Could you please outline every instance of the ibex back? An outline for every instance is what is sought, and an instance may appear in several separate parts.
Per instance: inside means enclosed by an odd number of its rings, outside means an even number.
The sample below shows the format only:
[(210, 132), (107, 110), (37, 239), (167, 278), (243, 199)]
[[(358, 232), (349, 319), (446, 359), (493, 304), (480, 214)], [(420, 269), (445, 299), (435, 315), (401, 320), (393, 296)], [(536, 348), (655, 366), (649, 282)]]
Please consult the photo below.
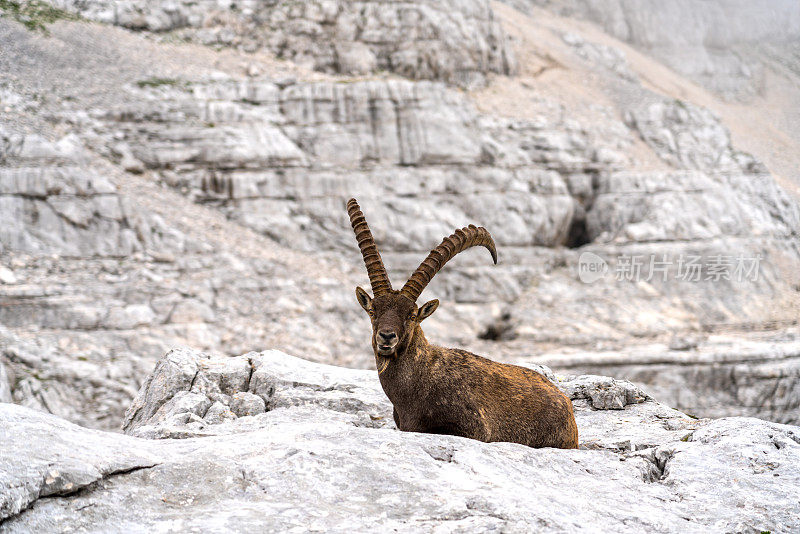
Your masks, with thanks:
[(554, 384), (541, 374), (523, 367), (495, 362), (460, 349), (451, 349), (429, 344), (419, 324), (437, 309), (439, 300), (432, 300), (418, 307), (416, 301), (433, 276), (455, 255), (472, 246), (486, 246), (497, 264), (496, 246), (486, 228), (471, 226), (458, 230), (430, 252), (400, 291), (393, 289), (364, 216), (356, 200), (352, 198), (347, 205), (351, 223), (366, 266), (374, 297), (360, 287), (356, 288), (357, 300), (369, 316), (372, 324), (372, 345), (382, 387), (394, 407), (394, 420), (399, 430), (455, 435), (489, 442), (502, 441), (519, 443), (534, 447), (578, 448), (578, 433), (571, 402)]

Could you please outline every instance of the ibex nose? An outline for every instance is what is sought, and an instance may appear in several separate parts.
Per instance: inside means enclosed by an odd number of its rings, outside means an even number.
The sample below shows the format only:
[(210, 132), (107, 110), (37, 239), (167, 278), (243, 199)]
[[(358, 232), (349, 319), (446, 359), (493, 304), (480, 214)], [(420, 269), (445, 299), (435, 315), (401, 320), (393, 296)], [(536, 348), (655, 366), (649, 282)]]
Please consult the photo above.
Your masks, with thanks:
[(383, 345), (388, 345), (392, 343), (397, 337), (396, 333), (389, 331), (378, 331), (378, 341)]

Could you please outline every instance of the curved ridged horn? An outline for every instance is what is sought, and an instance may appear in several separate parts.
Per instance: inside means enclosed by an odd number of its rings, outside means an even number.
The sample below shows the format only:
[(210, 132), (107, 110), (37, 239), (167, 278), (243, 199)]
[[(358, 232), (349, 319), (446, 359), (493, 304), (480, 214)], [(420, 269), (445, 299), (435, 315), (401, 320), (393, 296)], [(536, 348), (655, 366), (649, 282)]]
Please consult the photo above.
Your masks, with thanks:
[(350, 219), (351, 225), (354, 231), (358, 245), (361, 251), (370, 281), (374, 297), (393, 290), (380, 255), (378, 251), (366, 220), (355, 198), (353, 198), (347, 202), (347, 209)]
[(400, 292), (415, 301), (438, 271), (457, 254), (473, 246), (485, 246), (491, 254), (494, 264), (497, 264), (497, 254), (495, 244), (490, 234), (484, 227), (470, 226), (456, 230), (453, 234), (446, 238), (435, 248), (431, 252), (411, 276)]

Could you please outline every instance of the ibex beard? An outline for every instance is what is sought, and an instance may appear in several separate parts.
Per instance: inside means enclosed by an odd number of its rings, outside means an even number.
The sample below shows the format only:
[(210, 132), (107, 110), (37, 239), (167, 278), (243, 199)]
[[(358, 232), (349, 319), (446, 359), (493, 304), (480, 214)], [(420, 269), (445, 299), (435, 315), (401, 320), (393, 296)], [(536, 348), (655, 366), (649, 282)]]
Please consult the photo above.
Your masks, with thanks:
[(488, 249), (496, 265), (497, 259), (495, 243), (486, 228), (471, 225), (458, 230), (433, 249), (400, 290), (393, 289), (365, 218), (356, 200), (352, 198), (347, 204), (348, 213), (366, 267), (373, 293), (372, 297), (361, 287), (356, 288), (357, 300), (372, 322), (372, 345), (381, 386), (394, 407), (393, 416), (399, 430), (454, 435), (490, 442), (502, 441), (519, 443), (534, 447), (578, 448), (578, 433), (571, 400), (544, 376), (528, 368), (495, 362), (460, 349), (443, 348), (427, 342), (420, 323), (436, 311), (440, 301), (434, 299), (418, 307), (416, 301), (436, 273), (457, 254), (473, 246), (482, 246)]

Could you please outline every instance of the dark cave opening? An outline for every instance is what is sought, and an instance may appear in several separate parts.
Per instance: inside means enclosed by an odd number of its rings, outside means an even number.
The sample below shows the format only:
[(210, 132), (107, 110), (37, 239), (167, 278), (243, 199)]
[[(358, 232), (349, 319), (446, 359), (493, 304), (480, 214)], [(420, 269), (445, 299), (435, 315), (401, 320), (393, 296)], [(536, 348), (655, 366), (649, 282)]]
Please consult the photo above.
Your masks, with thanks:
[(566, 245), (569, 248), (579, 248), (591, 242), (587, 228), (585, 215), (583, 216), (573, 218), (569, 230), (567, 238)]
[(478, 338), (482, 340), (496, 341), (510, 340), (516, 338), (511, 321), (511, 315), (509, 312), (505, 312), (497, 319), (487, 326), (486, 330), (479, 334)]

